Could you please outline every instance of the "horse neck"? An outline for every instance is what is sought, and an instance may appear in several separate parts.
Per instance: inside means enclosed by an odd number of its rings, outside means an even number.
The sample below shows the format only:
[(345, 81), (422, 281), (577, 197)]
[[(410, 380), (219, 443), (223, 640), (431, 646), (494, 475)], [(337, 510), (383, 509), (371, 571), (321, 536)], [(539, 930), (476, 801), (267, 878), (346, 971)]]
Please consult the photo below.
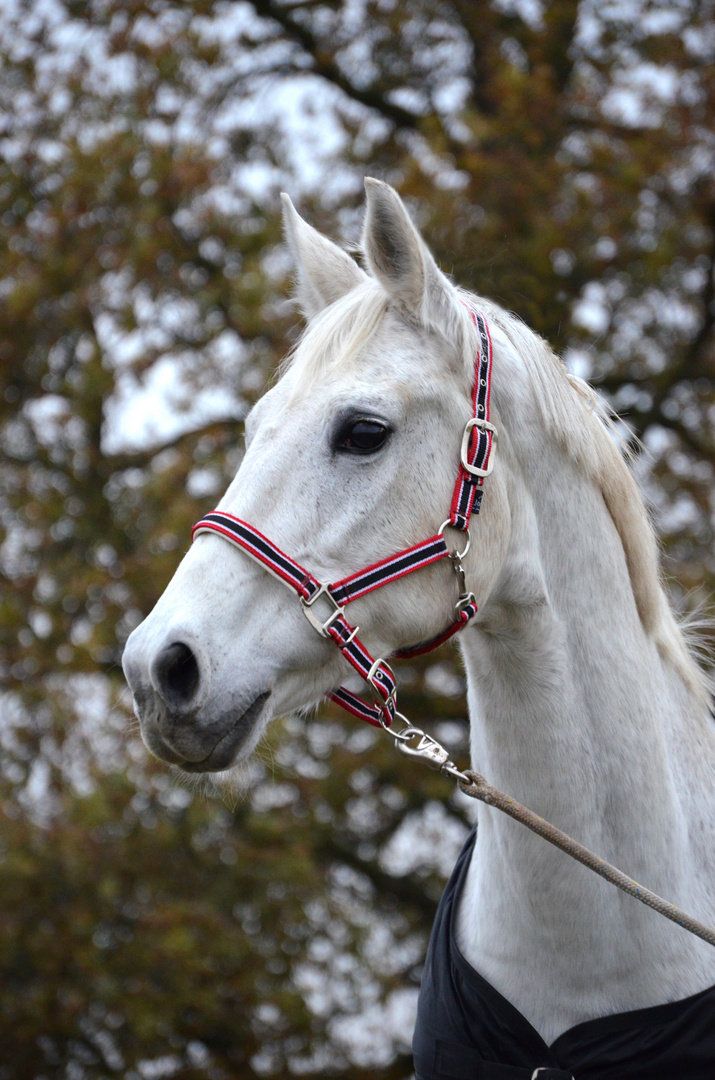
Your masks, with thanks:
[[(698, 794), (705, 800), (698, 828), (713, 843), (713, 743), (702, 713), (681, 675), (642, 626), (621, 541), (598, 487), (555, 446), (514, 467), (510, 486), (511, 546), (499, 580), (476, 625), (463, 636), (462, 648), (468, 676), (473, 766), (496, 785), (675, 903), (702, 905), (704, 859), (694, 849), (687, 831)], [(697, 945), (637, 904), (608, 891), (609, 886), (494, 809), (479, 806), (477, 846), (461, 907), (459, 937), (470, 961), (548, 1037), (589, 1016), (645, 1005), (694, 992), (713, 981), (712, 958), (696, 960)], [(554, 980), (544, 996), (544, 973)]]
[[(511, 489), (512, 542), (500, 578), (472, 634), (463, 639), (473, 710), (472, 749), (475, 767), (494, 770), (494, 782), (509, 784), (551, 806), (562, 804), (572, 821), (587, 824), (591, 832), (603, 826), (600, 810), (605, 791), (628, 779), (629, 790), (637, 776), (663, 780), (672, 765), (667, 748), (668, 725), (693, 702), (679, 674), (662, 656), (655, 639), (644, 630), (636, 604), (621, 541), (598, 489), (562, 453), (540, 453), (539, 484), (530, 490), (521, 477)], [(589, 777), (581, 800), (572, 800), (568, 776), (575, 782), (585, 760)], [(563, 774), (563, 786), (552, 783), (558, 773)]]

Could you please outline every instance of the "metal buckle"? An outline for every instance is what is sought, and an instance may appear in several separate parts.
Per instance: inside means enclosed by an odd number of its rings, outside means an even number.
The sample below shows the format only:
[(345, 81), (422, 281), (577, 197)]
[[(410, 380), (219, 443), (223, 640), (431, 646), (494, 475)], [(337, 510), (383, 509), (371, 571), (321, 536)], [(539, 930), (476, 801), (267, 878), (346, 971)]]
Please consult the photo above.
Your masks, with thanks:
[[(485, 420), (474, 417), (469, 420), (465, 426), (460, 453), (460, 460), (462, 465), (467, 472), (474, 476), (483, 478), (489, 476), (494, 466), (494, 455), (497, 439), (497, 430), (494, 425)], [(492, 432), (492, 445), (490, 451), (489, 459), (486, 469), (480, 468), (470, 464), (467, 459), (471, 431), (475, 426), (482, 430)]]
[(472, 604), (476, 606), (476, 596), (471, 592), (462, 593), (455, 605), (455, 609), (460, 613)]
[[(547, 1074), (561, 1073), (562, 1071), (556, 1068), (552, 1067), (539, 1067), (534, 1070), (531, 1077), (531, 1080), (539, 1080), (539, 1074)], [(575, 1080), (572, 1074), (571, 1076), (571, 1080)]]
[[(336, 620), (344, 614), (344, 608), (339, 606), (330, 592), (328, 584), (321, 583), (319, 588), (308, 601), (303, 597), (299, 598), (303, 613), (316, 631), (323, 637), (329, 637), (329, 629)], [(322, 595), (333, 605), (334, 609), (327, 619), (321, 622), (312, 610), (313, 606)], [(347, 643), (358, 633), (356, 628)]]
[[(396, 697), (396, 682), (394, 673), (390, 667), (383, 658), (378, 657), (373, 663), (365, 678), (371, 690), (376, 705), (378, 705), (382, 714), (382, 710), (394, 704)], [(388, 692), (387, 699), (378, 689), (380, 683), (376, 682), (375, 676), (380, 666), (384, 666), (390, 674), (393, 680), (394, 688)], [(382, 689), (388, 689), (384, 685)]]

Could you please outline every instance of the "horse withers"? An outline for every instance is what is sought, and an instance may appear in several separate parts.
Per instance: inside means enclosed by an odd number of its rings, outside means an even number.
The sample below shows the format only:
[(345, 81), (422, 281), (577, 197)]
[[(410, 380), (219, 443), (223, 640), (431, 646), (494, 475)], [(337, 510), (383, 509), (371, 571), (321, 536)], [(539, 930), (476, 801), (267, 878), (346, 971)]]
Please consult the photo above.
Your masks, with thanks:
[[(350, 256), (305, 223), (286, 200), (286, 231), (297, 265), (297, 293), (308, 325), (281, 377), (247, 417), (245, 458), (216, 512), (255, 530), (236, 547), (215, 531), (201, 531), (152, 613), (129, 637), (123, 661), (145, 742), (154, 755), (191, 772), (225, 771), (251, 754), (272, 717), (316, 704), (345, 674), (345, 652), (318, 629), (339, 625), (334, 602), (310, 623), (304, 613), (320, 583), (341, 581), (437, 535), (449, 512), (465, 427), (475, 402), (475, 358), (484, 352), (475, 310), (491, 334), (490, 417), (499, 445), (462, 571), (478, 611), (458, 636), (468, 678), (472, 760), (494, 783), (670, 900), (710, 923), (714, 921), (715, 747), (707, 681), (690, 654), (660, 585), (656, 544), (642, 501), (607, 424), (583, 384), (571, 377), (541, 339), (497, 305), (458, 290), (439, 270), (392, 188), (370, 179), (363, 238), (364, 272)], [(715, 951), (632, 901), (507, 818), (480, 806), (477, 824), (440, 906), (422, 988), (414, 1044), (419, 1078), (530, 1078), (536, 1068), (578, 1078), (715, 1077)], [(457, 589), (448, 559), (439, 558), (355, 598), (350, 612), (367, 656), (379, 658), (439, 637), (453, 622)], [(285, 594), (291, 564), (305, 570), (303, 604)], [(248, 545), (269, 544), (257, 558)]]

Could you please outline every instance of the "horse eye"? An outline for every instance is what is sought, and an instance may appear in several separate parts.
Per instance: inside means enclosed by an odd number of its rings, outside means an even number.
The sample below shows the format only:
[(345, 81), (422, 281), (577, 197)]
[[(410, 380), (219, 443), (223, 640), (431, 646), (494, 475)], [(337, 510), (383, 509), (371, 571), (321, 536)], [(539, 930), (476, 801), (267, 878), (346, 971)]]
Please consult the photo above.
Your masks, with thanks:
[(375, 420), (361, 419), (356, 421), (352, 421), (341, 430), (338, 437), (336, 449), (356, 454), (368, 454), (376, 451), (384, 445), (388, 435), (388, 429), (384, 424)]

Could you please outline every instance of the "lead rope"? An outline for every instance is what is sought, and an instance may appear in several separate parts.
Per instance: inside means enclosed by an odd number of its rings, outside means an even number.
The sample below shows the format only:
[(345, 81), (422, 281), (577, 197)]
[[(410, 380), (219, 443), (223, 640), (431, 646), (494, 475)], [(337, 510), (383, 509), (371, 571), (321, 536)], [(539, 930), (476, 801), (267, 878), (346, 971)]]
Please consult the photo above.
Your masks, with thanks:
[[(418, 758), (440, 772), (457, 780), (459, 788), (464, 794), (502, 811), (623, 891), (711, 945), (715, 947), (715, 930), (690, 916), (622, 872), (523, 805), (488, 782), (483, 776), (472, 770), (460, 771), (450, 759), (448, 752), (436, 739), (410, 724), (400, 713), (395, 717), (404, 720), (407, 726), (400, 731), (390, 730), (398, 750), (407, 756)], [(420, 739), (416, 746), (409, 746), (415, 739)]]

